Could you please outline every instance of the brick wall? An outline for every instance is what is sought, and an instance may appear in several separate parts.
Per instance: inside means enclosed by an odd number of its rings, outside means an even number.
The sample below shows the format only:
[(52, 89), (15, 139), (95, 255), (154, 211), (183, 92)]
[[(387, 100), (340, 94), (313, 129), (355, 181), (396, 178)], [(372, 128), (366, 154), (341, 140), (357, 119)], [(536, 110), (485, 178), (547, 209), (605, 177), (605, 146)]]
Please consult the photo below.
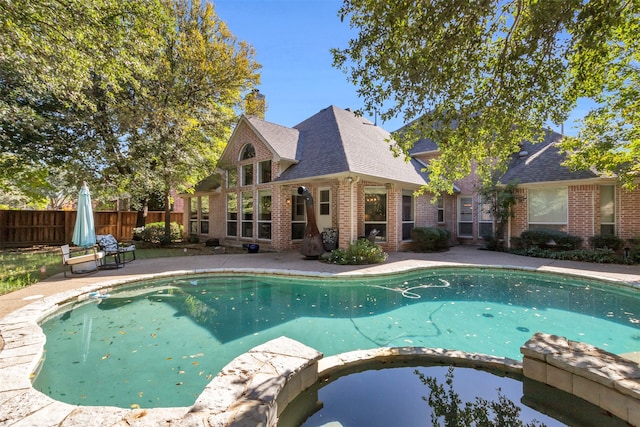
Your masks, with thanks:
[(618, 187), (616, 191), (616, 225), (618, 237), (625, 238), (640, 237), (640, 187), (633, 191), (628, 191)]
[(600, 233), (599, 211), (600, 212), (599, 185), (576, 185), (568, 187), (568, 219), (567, 230), (568, 234), (583, 237), (586, 241), (589, 237)]
[[(600, 184), (583, 184), (581, 185), (571, 185), (567, 187), (568, 201), (568, 219), (567, 230), (569, 234), (583, 237), (586, 246), (589, 238), (600, 233), (601, 218), (600, 213)], [(624, 239), (640, 236), (640, 188), (630, 192), (616, 185), (615, 196), (615, 228), (617, 236)], [(522, 232), (528, 229), (528, 204), (526, 199), (527, 193), (526, 188), (518, 188), (518, 194), (524, 199), (514, 207), (515, 217), (511, 219), (510, 230), (510, 237), (519, 237)]]
[(527, 190), (524, 188), (517, 188), (516, 193), (520, 200), (513, 208), (514, 216), (510, 221), (509, 228), (511, 233), (507, 230), (508, 237), (519, 237), (522, 232), (528, 229), (528, 215), (527, 208), (528, 210), (527, 197)]

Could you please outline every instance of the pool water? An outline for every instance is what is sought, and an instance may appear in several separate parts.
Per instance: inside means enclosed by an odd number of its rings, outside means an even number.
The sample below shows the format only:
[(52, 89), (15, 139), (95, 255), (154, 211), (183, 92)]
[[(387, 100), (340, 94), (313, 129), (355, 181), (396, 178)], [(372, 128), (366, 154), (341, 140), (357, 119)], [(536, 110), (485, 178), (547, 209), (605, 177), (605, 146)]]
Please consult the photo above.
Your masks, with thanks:
[(387, 346), (417, 346), (438, 347), (521, 359), (519, 347), (537, 331), (554, 334), (588, 343), (618, 354), (640, 350), (640, 300), (633, 289), (561, 276), (497, 269), (435, 269), (399, 275), (339, 280), (261, 275), (215, 275), (171, 278), (121, 288), (105, 298), (95, 298), (69, 307), (41, 324), (46, 335), (45, 360), (34, 382), (34, 387), (56, 399), (73, 404), (130, 407), (168, 407), (192, 405), (209, 381), (231, 360), (255, 346), (283, 335), (315, 348), (326, 356), (354, 350)]
[[(497, 421), (496, 406), (504, 417), (501, 425), (515, 425), (518, 420), (527, 425), (554, 427), (568, 425), (522, 403), (523, 397), (523, 385), (520, 380), (469, 368), (452, 368), (451, 387), (446, 384), (449, 367), (437, 366), (399, 367), (365, 371), (343, 376), (326, 385), (320, 384), (305, 391), (289, 405), (280, 418), (278, 427), (299, 427), (344, 426), (351, 427), (430, 426), (433, 414), (440, 424), (445, 426), (443, 413), (456, 406), (449, 392), (456, 393), (457, 405), (461, 413), (467, 403), (473, 404), (480, 398), (492, 403), (482, 406), (488, 409), (490, 420)], [(432, 394), (430, 387), (421, 380), (420, 376), (434, 378), (436, 384), (442, 387), (443, 395)], [(500, 397), (508, 399), (508, 404), (504, 404)], [(464, 425), (460, 418), (457, 425)]]

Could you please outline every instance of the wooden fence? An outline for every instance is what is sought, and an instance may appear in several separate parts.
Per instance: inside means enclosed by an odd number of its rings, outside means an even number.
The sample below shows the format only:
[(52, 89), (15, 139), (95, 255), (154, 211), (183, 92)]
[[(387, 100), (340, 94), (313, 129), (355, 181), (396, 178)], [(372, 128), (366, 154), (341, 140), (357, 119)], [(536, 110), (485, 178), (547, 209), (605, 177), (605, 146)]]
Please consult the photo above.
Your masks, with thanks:
[[(0, 210), (0, 248), (7, 247), (27, 247), (35, 245), (61, 245), (71, 243), (76, 217), (76, 211), (38, 211)], [(132, 239), (137, 215), (136, 211), (96, 211), (94, 215), (96, 234), (111, 234), (120, 241), (127, 241)], [(164, 222), (164, 212), (153, 211), (148, 213), (146, 223)], [(171, 212), (171, 222), (183, 223), (183, 213), (177, 213)]]

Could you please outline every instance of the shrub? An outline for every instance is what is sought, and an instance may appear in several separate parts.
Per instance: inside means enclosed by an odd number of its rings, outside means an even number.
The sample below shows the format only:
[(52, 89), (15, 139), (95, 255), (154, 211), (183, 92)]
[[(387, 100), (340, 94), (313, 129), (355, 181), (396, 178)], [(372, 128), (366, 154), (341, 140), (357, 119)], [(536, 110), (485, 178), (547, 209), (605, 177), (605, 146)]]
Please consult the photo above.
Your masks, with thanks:
[(624, 240), (614, 235), (596, 235), (589, 238), (589, 242), (592, 248), (597, 249), (601, 249), (606, 248), (610, 249), (614, 251), (619, 251), (624, 245)]
[(346, 265), (374, 264), (384, 262), (388, 255), (378, 246), (365, 239), (361, 239), (351, 243), (346, 250), (338, 249), (333, 250), (328, 260), (328, 262), (335, 264)]
[(183, 226), (173, 222), (170, 225), (170, 236), (166, 236), (164, 228), (166, 224), (164, 222), (148, 223), (140, 233), (140, 235), (142, 241), (165, 245), (182, 239), (182, 232)]
[(449, 243), (450, 231), (437, 227), (416, 227), (411, 230), (412, 248), (417, 252), (429, 252), (446, 249), (449, 247)]
[(599, 249), (595, 249), (591, 250), (587, 249), (577, 249), (565, 251), (560, 251), (534, 247), (526, 249), (514, 249), (509, 252), (520, 255), (543, 258), (562, 260), (577, 261), (597, 263), (623, 263), (622, 258), (609, 248)]
[(635, 264), (640, 263), (640, 238), (635, 237), (633, 238), (627, 239), (628, 245), (630, 249), (628, 258), (625, 262)]
[(450, 245), (449, 246), (449, 241), (451, 234), (449, 230), (441, 228), (437, 228), (440, 234), (440, 238), (437, 242), (436, 244), (438, 249), (443, 250), (448, 250)]
[[(520, 236), (520, 241), (525, 248), (537, 247), (545, 249), (546, 248), (560, 250), (572, 250), (579, 249), (583, 240), (581, 237), (569, 235), (565, 233), (553, 230), (524, 230)], [(551, 244), (552, 241), (556, 244)]]

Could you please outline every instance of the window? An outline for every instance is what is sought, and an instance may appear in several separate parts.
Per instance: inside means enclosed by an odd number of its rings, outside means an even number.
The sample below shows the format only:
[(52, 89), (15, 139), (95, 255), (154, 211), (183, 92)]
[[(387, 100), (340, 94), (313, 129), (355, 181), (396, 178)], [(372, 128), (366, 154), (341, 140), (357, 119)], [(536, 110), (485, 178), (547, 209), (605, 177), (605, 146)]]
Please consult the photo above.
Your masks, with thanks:
[(251, 144), (246, 144), (241, 151), (240, 161), (241, 160), (246, 160), (251, 159), (255, 157), (255, 149), (253, 145)]
[(253, 201), (253, 196), (252, 192), (242, 192), (242, 206), (241, 229), (241, 237), (245, 237), (249, 238), (253, 237), (253, 214), (254, 210)]
[(332, 228), (333, 224), (332, 212), (331, 207), (331, 188), (318, 188), (317, 207), (317, 225), (319, 230), (321, 231), (327, 228)]
[(529, 229), (533, 230), (542, 229), (553, 230), (567, 232), (567, 220), (568, 216), (567, 199), (567, 187), (553, 187), (555, 188), (529, 189), (527, 199), (529, 223)]
[(479, 224), (479, 237), (483, 238), (489, 236), (487, 237), (491, 237), (494, 235), (493, 224), (493, 216), (491, 212), (491, 204), (485, 200), (481, 198), (479, 202), (478, 222)]
[(611, 185), (602, 185), (600, 188), (600, 233), (604, 235), (615, 235), (615, 186)]
[(189, 205), (189, 234), (198, 234), (198, 197), (191, 197)]
[(238, 169), (234, 168), (227, 171), (227, 188), (233, 188), (237, 186), (237, 170)]
[(293, 195), (291, 201), (292, 214), (291, 219), (291, 240), (298, 240), (304, 238), (304, 232), (306, 224), (305, 199), (299, 195)]
[(189, 234), (197, 235), (198, 234), (209, 234), (209, 196), (202, 196), (200, 197), (191, 197), (189, 200)]
[(329, 189), (319, 190), (319, 214), (322, 215), (330, 215), (330, 191)]
[(442, 196), (439, 196), (436, 203), (437, 207), (437, 222), (440, 223), (444, 223), (445, 221), (444, 208), (444, 200)]
[(259, 175), (259, 183), (267, 183), (271, 182), (271, 170), (272, 164), (271, 160), (267, 160), (269, 161), (264, 161), (259, 163), (258, 165)]
[(227, 236), (233, 237), (237, 236), (238, 213), (237, 194), (235, 193), (227, 193)]
[(411, 231), (414, 227), (414, 200), (413, 191), (409, 190), (403, 190), (402, 199), (402, 240), (411, 240)]
[(271, 203), (272, 199), (270, 191), (260, 191), (258, 194), (258, 239), (271, 239)]
[(387, 233), (387, 197), (386, 188), (376, 187), (365, 187), (365, 236), (369, 236), (373, 230), (379, 230), (376, 239), (382, 241), (386, 241)]
[(209, 196), (201, 196), (200, 199), (200, 227), (199, 234), (209, 234)]
[(473, 237), (473, 200), (471, 196), (460, 196), (458, 199), (458, 237)]
[(242, 185), (244, 186), (248, 186), (253, 185), (253, 164), (247, 164), (242, 166)]

